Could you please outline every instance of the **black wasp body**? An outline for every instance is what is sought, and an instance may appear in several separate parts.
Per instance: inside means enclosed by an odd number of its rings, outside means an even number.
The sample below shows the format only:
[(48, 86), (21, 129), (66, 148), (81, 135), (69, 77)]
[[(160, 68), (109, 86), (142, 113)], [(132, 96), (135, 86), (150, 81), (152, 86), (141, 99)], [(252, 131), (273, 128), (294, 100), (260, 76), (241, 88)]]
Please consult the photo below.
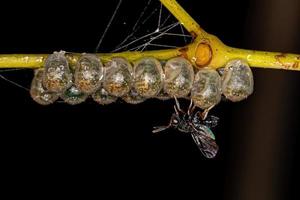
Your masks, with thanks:
[(157, 133), (169, 128), (173, 128), (183, 133), (191, 134), (194, 141), (204, 156), (208, 158), (214, 158), (218, 151), (218, 146), (215, 141), (215, 137), (211, 129), (216, 126), (218, 122), (218, 118), (214, 116), (208, 116), (208, 111), (211, 109), (208, 109), (203, 112), (198, 111), (194, 112), (195, 108), (192, 101), (187, 112), (182, 111), (178, 101), (175, 97), (176, 102), (176, 106), (174, 106), (175, 112), (172, 116), (169, 125), (165, 126), (157, 127), (154, 128), (153, 133)]

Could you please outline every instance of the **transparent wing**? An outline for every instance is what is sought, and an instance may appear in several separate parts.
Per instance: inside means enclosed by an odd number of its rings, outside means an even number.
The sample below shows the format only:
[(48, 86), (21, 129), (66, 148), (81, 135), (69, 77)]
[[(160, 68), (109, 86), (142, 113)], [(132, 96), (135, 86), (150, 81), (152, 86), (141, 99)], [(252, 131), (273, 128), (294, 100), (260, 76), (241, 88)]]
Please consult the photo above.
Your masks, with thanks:
[(199, 111), (194, 115), (193, 120), (193, 122), (194, 126), (199, 127), (197, 126), (204, 125), (208, 127), (208, 128), (212, 128), (217, 126), (219, 121), (219, 118), (215, 116), (211, 115), (207, 116), (205, 120), (202, 120), (201, 116), (201, 112)]
[(194, 131), (194, 132), (191, 133), (193, 139), (196, 144), (200, 150), (203, 155), (207, 158), (213, 158), (215, 157), (217, 153), (219, 148), (215, 140), (209, 137), (203, 133)]
[(219, 119), (218, 117), (210, 115), (210, 116), (207, 117), (203, 122), (204, 125), (210, 128), (216, 127), (218, 125)]

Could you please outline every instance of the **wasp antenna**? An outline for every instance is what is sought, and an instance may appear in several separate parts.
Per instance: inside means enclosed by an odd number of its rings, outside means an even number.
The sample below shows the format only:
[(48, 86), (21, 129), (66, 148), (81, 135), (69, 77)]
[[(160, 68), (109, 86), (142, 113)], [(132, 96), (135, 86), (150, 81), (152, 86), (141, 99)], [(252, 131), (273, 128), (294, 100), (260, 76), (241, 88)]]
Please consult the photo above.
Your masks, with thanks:
[(174, 109), (177, 115), (179, 115), (179, 112), (176, 106), (174, 104)]
[(189, 116), (194, 110), (195, 108), (195, 106), (193, 103), (193, 100), (191, 99), (189, 107), (187, 112)]
[(158, 133), (163, 131), (171, 127), (170, 126), (170, 125), (166, 126), (163, 126), (153, 127), (152, 133)]

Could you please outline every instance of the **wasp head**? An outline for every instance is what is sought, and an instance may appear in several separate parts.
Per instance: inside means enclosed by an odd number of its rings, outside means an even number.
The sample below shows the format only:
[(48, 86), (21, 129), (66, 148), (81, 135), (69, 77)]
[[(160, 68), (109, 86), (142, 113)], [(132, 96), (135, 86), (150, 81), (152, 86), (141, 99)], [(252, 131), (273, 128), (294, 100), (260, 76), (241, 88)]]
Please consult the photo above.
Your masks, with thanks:
[(165, 130), (169, 128), (173, 128), (185, 133), (187, 133), (191, 132), (192, 126), (191, 128), (192, 118), (192, 109), (191, 105), (190, 107), (187, 112), (186, 112), (182, 110), (181, 109), (178, 102), (176, 98), (175, 97), (176, 103), (176, 104), (174, 107), (175, 112), (172, 115), (169, 124), (166, 126), (164, 126), (154, 127), (153, 133), (157, 133)]

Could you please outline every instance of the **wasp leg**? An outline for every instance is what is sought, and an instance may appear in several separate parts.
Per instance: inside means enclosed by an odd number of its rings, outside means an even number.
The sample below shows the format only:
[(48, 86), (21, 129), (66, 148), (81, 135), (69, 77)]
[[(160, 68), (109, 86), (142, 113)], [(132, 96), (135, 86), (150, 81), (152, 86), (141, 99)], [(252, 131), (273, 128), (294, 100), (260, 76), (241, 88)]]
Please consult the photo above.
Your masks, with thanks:
[(207, 118), (209, 112), (215, 105), (212, 106), (204, 110), (200, 115), (201, 119), (204, 120)]
[(175, 112), (176, 110), (181, 112), (184, 113), (181, 108), (180, 105), (180, 104), (176, 96), (174, 96), (175, 101), (176, 105), (175, 109), (176, 107)]
[(187, 112), (189, 116), (193, 113), (195, 108), (197, 107), (195, 106), (197, 105), (193, 104), (193, 100), (191, 99), (189, 107)]

